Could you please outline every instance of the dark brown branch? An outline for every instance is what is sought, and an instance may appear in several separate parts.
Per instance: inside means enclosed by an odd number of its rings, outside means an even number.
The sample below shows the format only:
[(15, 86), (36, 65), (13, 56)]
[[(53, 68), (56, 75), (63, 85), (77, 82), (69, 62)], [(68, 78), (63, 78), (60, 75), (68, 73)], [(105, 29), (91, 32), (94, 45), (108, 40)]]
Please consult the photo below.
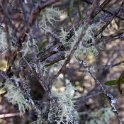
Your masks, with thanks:
[[(115, 12), (112, 12), (106, 9), (105, 10), (103, 6), (102, 11), (104, 12), (111, 15), (111, 16), (115, 15)], [(121, 12), (117, 14), (116, 17), (122, 20), (124, 20), (124, 13), (122, 12)], [(89, 3), (87, 4), (92, 4), (94, 0), (81, 0), (84, 2)], [(105, 4), (101, 5), (104, 6), (104, 5)], [(105, 2), (106, 2), (106, 1), (105, 0)]]
[(118, 39), (123, 40), (124, 38), (124, 29), (122, 29), (117, 32), (108, 36), (104, 36), (98, 39), (96, 39), (96, 45), (103, 42), (104, 44), (115, 40)]
[(29, 25), (25, 25), (24, 29), (22, 31), (19, 36), (20, 42), (20, 46), (22, 43), (23, 42), (24, 42), (26, 35), (26, 33), (28, 33), (30, 28), (34, 23), (37, 18), (38, 15), (41, 11), (43, 9), (59, 1), (60, 0), (50, 0), (44, 3), (42, 2), (41, 1), (37, 3), (35, 7), (33, 8), (29, 17), (28, 24)]
[(103, 92), (99, 92), (95, 91), (97, 92), (91, 92), (87, 95), (86, 96), (82, 96), (76, 99), (76, 103), (74, 104), (78, 107), (75, 107), (78, 109), (85, 104), (88, 99), (95, 97), (99, 95), (103, 94)]
[(99, 4), (98, 0), (94, 0), (92, 6), (92, 8), (90, 12), (88, 12), (87, 16), (90, 16), (88, 17), (90, 21), (91, 20), (94, 18), (93, 15), (96, 15), (96, 9), (98, 6), (98, 2)]
[[(110, 2), (110, 0), (106, 0), (97, 8), (96, 13), (97, 14), (99, 14)], [(94, 14), (93, 17), (95, 16)]]
[(24, 17), (24, 19), (25, 25), (27, 20), (26, 11), (23, 5), (23, 1), (21, 0), (19, 0), (20, 6), (22, 10)]
[[(101, 19), (105, 22), (106, 22), (104, 26), (98, 31), (100, 32), (96, 32), (98, 33), (94, 36), (97, 36), (102, 33), (105, 29), (111, 22), (116, 16), (120, 11), (122, 9), (124, 2), (122, 2), (119, 8), (116, 12), (114, 12), (116, 13), (111, 16), (107, 15), (106, 20), (105, 18)], [(106, 15), (105, 14), (105, 16), (106, 16)], [(105, 19), (105, 20), (104, 21), (104, 19)]]

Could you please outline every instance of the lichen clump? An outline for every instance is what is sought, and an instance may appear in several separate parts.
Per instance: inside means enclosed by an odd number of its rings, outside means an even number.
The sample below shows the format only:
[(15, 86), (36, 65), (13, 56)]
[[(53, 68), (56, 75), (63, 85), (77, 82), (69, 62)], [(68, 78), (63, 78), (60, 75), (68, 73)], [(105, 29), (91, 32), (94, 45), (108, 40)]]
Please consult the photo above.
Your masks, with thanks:
[(74, 95), (74, 91), (75, 91), (73, 86), (70, 84), (68, 85), (67, 85), (64, 92), (60, 93), (59, 93), (52, 91), (52, 95), (57, 99), (53, 102), (51, 102), (50, 106), (50, 110), (48, 116), (48, 121), (51, 123), (62, 124), (60, 123), (66, 124), (70, 123), (71, 124), (78, 124), (78, 114), (74, 107), (74, 101), (73, 99)]
[(15, 85), (11, 80), (7, 79), (5, 83), (5, 84), (4, 88), (7, 89), (7, 94), (6, 92), (5, 96), (9, 102), (13, 104), (13, 105), (17, 105), (19, 110), (21, 113), (25, 113), (26, 109), (29, 109), (30, 107), (29, 102), (28, 104), (20, 88)]
[(110, 110), (112, 109), (108, 107), (106, 108), (101, 108), (100, 110), (93, 112), (92, 111), (89, 115), (88, 113), (90, 119), (88, 119), (90, 120), (85, 123), (87, 124), (109, 124), (109, 121), (112, 116), (114, 116), (114, 113)]

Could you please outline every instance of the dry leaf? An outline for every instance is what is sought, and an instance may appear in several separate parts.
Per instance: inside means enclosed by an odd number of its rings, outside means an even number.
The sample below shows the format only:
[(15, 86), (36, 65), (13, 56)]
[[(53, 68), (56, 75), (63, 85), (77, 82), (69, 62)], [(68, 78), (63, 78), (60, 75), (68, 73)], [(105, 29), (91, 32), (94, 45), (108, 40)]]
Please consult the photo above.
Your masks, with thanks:
[(1, 88), (0, 91), (0, 95), (4, 94), (6, 92), (5, 88)]
[(0, 60), (0, 70), (2, 71), (6, 71), (8, 68), (8, 64), (7, 60)]

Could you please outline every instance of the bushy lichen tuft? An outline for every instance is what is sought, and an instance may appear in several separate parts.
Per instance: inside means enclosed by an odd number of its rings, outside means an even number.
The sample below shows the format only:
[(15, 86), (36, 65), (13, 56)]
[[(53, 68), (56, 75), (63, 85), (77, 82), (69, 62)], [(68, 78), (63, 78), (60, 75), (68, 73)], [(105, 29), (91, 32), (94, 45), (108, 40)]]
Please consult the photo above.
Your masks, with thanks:
[(62, 27), (61, 29), (60, 36), (59, 35), (60, 43), (61, 41), (63, 45), (67, 47), (71, 45), (71, 42), (67, 41), (66, 38), (69, 32), (67, 31)]
[[(89, 26), (86, 32), (79, 45), (77, 49), (74, 54), (75, 57), (76, 55), (76, 58), (79, 58), (84, 60), (85, 61), (86, 56), (93, 54), (91, 55), (95, 57), (98, 55), (98, 51), (95, 46), (95, 39), (94, 32), (98, 30), (100, 25), (100, 22), (96, 23), (94, 23)], [(68, 32), (63, 29), (62, 28), (60, 35), (61, 33), (60, 40), (63, 44), (64, 45), (70, 48), (69, 51), (66, 52), (66, 54), (68, 54), (74, 46), (75, 42), (77, 42), (78, 38), (80, 37), (81, 33), (82, 32), (84, 27), (83, 26), (82, 24), (78, 29), (74, 31), (74, 34), (67, 42), (66, 37), (68, 33)]]
[(0, 50), (4, 50), (7, 49), (7, 45), (8, 47), (6, 39), (6, 34), (0, 27)]
[(60, 17), (63, 12), (59, 10), (56, 8), (50, 7), (52, 8), (47, 8), (43, 11), (41, 13), (39, 27), (41, 27), (42, 30), (42, 28), (49, 32), (50, 30), (51, 32), (51, 25), (52, 27), (55, 21), (59, 21), (60, 19)]
[(25, 113), (25, 110), (30, 108), (30, 106), (27, 102), (20, 88), (15, 85), (10, 79), (7, 79), (5, 83), (4, 89), (5, 88), (7, 90), (7, 94), (5, 94), (5, 96), (9, 102), (13, 104), (14, 105), (18, 105), (19, 111), (23, 113)]
[[(95, 29), (96, 31), (99, 26), (99, 22), (98, 24), (93, 24), (89, 26), (82, 40), (82, 42), (80, 42), (79, 47), (76, 51), (74, 55), (78, 58), (82, 59), (82, 57), (84, 61), (86, 60), (84, 58), (87, 56), (92, 54), (94, 57), (98, 55), (98, 51), (95, 46), (95, 39), (94, 35)], [(80, 36), (82, 29), (83, 31), (83, 27), (81, 27), (75, 32), (75, 36), (77, 36), (73, 39), (78, 40), (76, 39)]]
[(88, 112), (89, 119), (90, 117), (89, 121), (86, 122), (86, 124), (109, 124), (109, 121), (112, 116), (114, 116), (114, 114), (111, 110), (111, 108), (103, 108), (95, 112), (91, 112), (90, 115)]
[(33, 53), (34, 52), (34, 48), (36, 45), (36, 40), (32, 39), (30, 35), (31, 34), (27, 34), (27, 41), (22, 44), (22, 48), (20, 52), (21, 52), (23, 57), (25, 57), (28, 53), (28, 55)]
[(56, 102), (51, 102), (50, 107), (50, 109), (48, 117), (49, 122), (51, 123), (62, 124), (60, 123), (66, 124), (70, 123), (71, 124), (78, 124), (78, 114), (74, 107), (74, 101), (73, 99), (75, 90), (73, 86), (70, 84), (69, 83), (66, 87), (64, 92), (60, 93), (54, 92), (53, 90), (52, 95), (56, 98)]

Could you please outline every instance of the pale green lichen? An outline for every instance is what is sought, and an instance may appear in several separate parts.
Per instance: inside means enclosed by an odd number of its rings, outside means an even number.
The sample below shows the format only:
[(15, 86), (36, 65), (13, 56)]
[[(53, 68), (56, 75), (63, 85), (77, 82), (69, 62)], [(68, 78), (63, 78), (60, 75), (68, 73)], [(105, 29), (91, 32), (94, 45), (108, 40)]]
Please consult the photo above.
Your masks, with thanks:
[[(79, 46), (75, 53), (75, 56), (79, 57), (77, 56), (81, 54), (87, 55), (91, 53), (95, 56), (99, 55), (98, 54), (98, 52), (94, 44), (95, 44), (95, 42), (94, 31), (97, 30), (98, 26), (99, 28), (99, 23), (97, 24), (93, 24), (89, 26), (82, 40), (82, 42), (80, 42)], [(77, 36), (73, 39), (78, 40), (76, 39), (80, 36), (82, 29), (83, 31), (83, 27), (81, 27), (75, 32), (75, 36)], [(90, 44), (89, 42), (90, 40)]]
[(42, 118), (38, 118), (37, 120), (31, 123), (32, 124), (43, 124)]
[(50, 104), (50, 108), (48, 116), (48, 119), (50, 123), (54, 123), (61, 124), (61, 123), (66, 124), (70, 123), (71, 124), (78, 124), (78, 114), (74, 107), (74, 101), (73, 99), (75, 90), (73, 86), (70, 84), (68, 84), (65, 89), (66, 90), (61, 93), (58, 93), (54, 91), (52, 91), (52, 95), (57, 99), (56, 103)]
[(59, 36), (60, 42), (62, 42), (63, 45), (68, 47), (69, 46), (71, 45), (71, 42), (67, 41), (66, 43), (66, 38), (69, 32), (67, 31), (66, 31), (62, 26), (61, 31)]
[(51, 30), (51, 26), (53, 26), (54, 22), (59, 21), (60, 21), (60, 17), (63, 12), (56, 8), (50, 7), (52, 8), (47, 8), (43, 11), (41, 12), (39, 26), (42, 30), (42, 28), (46, 30), (47, 33), (47, 31), (50, 32)]
[(20, 88), (14, 85), (14, 82), (10, 81), (12, 80), (7, 79), (5, 83), (4, 89), (5, 88), (7, 90), (7, 94), (5, 94), (5, 98), (6, 97), (8, 101), (14, 105), (18, 105), (18, 108), (20, 112), (25, 113), (25, 110), (30, 108), (30, 105), (27, 103), (25, 98)]
[(109, 107), (105, 108), (102, 108), (97, 111), (93, 112), (90, 112), (90, 114), (88, 113), (89, 118), (91, 118), (85, 123), (88, 124), (109, 124), (109, 121), (112, 116), (114, 116), (114, 114), (111, 110), (111, 108), (107, 108)]
[(7, 44), (6, 38), (6, 34), (0, 27), (0, 50), (3, 50), (7, 49), (8, 45)]
[(27, 41), (23, 43), (22, 44), (22, 48), (20, 52), (22, 53), (22, 57), (24, 57), (28, 54), (30, 54), (34, 52), (34, 47), (36, 44), (36, 40), (32, 39), (31, 41), (31, 38), (29, 34), (27, 34)]

